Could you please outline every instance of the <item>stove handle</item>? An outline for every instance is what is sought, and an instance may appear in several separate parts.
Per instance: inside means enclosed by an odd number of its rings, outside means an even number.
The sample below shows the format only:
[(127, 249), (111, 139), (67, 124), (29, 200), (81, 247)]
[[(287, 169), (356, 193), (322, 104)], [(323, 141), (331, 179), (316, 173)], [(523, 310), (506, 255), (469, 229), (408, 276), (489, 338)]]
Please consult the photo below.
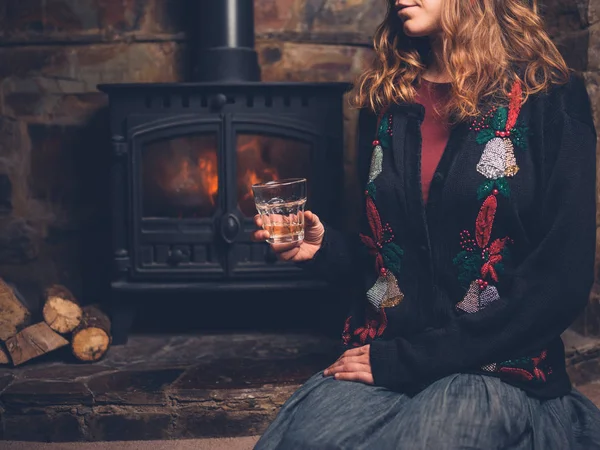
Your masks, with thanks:
[(235, 240), (241, 228), (240, 220), (236, 215), (232, 213), (228, 213), (221, 218), (220, 229), (221, 235), (224, 241), (229, 244), (232, 244)]

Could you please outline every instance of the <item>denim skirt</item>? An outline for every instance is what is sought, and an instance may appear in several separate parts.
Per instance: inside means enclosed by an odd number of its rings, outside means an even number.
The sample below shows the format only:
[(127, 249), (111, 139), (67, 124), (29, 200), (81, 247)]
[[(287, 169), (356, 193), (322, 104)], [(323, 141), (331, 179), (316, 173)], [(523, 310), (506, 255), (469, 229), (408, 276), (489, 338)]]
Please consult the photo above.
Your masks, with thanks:
[(530, 397), (523, 391), (492, 377), (470, 374), (455, 374), (439, 380), (413, 397), (385, 389), (356, 382), (338, 381), (319, 372), (294, 393), (284, 405), (276, 418), (257, 443), (255, 450), (317, 450), (366, 449), (375, 450), (400, 449), (413, 450), (478, 449), (585, 450), (600, 449), (600, 411), (591, 401), (574, 389), (566, 396), (554, 399), (542, 400)]

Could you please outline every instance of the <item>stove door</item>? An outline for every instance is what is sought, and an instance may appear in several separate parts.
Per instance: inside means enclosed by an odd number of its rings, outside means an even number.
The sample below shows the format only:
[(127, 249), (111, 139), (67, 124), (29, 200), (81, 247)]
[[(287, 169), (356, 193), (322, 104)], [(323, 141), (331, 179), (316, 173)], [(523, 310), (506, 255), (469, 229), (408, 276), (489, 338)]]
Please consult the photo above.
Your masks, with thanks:
[(140, 279), (156, 277), (209, 280), (218, 280), (227, 277), (227, 259), (226, 244), (217, 238), (218, 229), (215, 224), (223, 214), (225, 203), (223, 187), (223, 123), (221, 117), (212, 115), (207, 117), (195, 116), (171, 117), (146, 124), (142, 128), (134, 129), (131, 137), (133, 160), (130, 165), (133, 183), (131, 220), (133, 224), (134, 261), (132, 277)]
[(251, 242), (250, 236), (256, 228), (252, 218), (257, 214), (251, 189), (252, 184), (269, 181), (290, 178), (307, 178), (308, 198), (306, 209), (315, 211), (323, 184), (317, 178), (318, 165), (321, 160), (319, 155), (327, 155), (326, 140), (320, 137), (310, 125), (297, 118), (283, 115), (278, 117), (274, 115), (265, 116), (236, 114), (226, 119), (231, 121), (232, 137), (227, 160), (232, 162), (227, 169), (227, 211), (239, 218), (241, 225), (241, 231), (236, 237), (228, 255), (230, 277), (234, 279), (248, 279), (298, 277), (303, 277), (305, 273), (292, 264), (277, 261), (268, 244)]

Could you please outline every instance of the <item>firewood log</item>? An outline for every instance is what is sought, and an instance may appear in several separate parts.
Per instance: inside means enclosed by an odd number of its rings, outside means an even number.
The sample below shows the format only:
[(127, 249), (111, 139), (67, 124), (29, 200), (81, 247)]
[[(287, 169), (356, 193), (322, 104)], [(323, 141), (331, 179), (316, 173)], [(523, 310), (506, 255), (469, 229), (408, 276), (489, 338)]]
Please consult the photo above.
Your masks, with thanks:
[(75, 357), (81, 361), (88, 362), (98, 361), (105, 355), (112, 341), (111, 331), (111, 322), (107, 315), (102, 312), (97, 306), (87, 306), (83, 308), (83, 315), (82, 320), (78, 327), (73, 331), (72, 340), (72, 351)]
[(68, 345), (68, 341), (59, 334), (54, 331), (44, 322), (41, 322), (24, 329), (6, 341), (6, 346), (14, 365), (17, 366), (25, 362), (48, 353), (64, 346)]
[(15, 335), (29, 324), (31, 316), (30, 312), (22, 302), (12, 287), (0, 278), (0, 340), (5, 341)]
[(0, 345), (0, 365), (6, 365), (10, 364), (10, 358), (7, 352), (3, 347), (4, 346)]
[(46, 289), (45, 294), (45, 303), (43, 309), (43, 317), (45, 322), (55, 331), (59, 333), (64, 334), (71, 332), (80, 324), (82, 317), (82, 309), (71, 291), (66, 287), (62, 285), (54, 285)]

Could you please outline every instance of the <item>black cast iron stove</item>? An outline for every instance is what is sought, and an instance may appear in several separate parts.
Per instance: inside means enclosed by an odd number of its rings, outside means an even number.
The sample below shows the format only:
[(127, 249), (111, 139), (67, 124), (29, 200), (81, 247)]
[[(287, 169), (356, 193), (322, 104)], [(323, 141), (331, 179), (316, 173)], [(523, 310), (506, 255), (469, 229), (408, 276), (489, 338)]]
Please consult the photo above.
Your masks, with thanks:
[[(343, 133), (342, 96), (349, 86), (344, 83), (268, 83), (260, 81), (260, 71), (254, 46), (253, 0), (192, 1), (199, 19), (192, 35), (193, 82), (156, 84), (103, 84), (98, 88), (108, 94), (114, 159), (111, 167), (113, 248), (115, 269), (111, 287), (115, 293), (134, 291), (186, 291), (267, 289), (313, 287), (319, 284), (293, 265), (278, 262), (267, 245), (250, 241), (255, 210), (250, 187), (255, 182), (294, 177), (307, 177), (309, 189), (308, 207), (332, 225), (340, 225), (343, 178)], [(116, 317), (114, 335), (117, 342), (122, 320)]]

